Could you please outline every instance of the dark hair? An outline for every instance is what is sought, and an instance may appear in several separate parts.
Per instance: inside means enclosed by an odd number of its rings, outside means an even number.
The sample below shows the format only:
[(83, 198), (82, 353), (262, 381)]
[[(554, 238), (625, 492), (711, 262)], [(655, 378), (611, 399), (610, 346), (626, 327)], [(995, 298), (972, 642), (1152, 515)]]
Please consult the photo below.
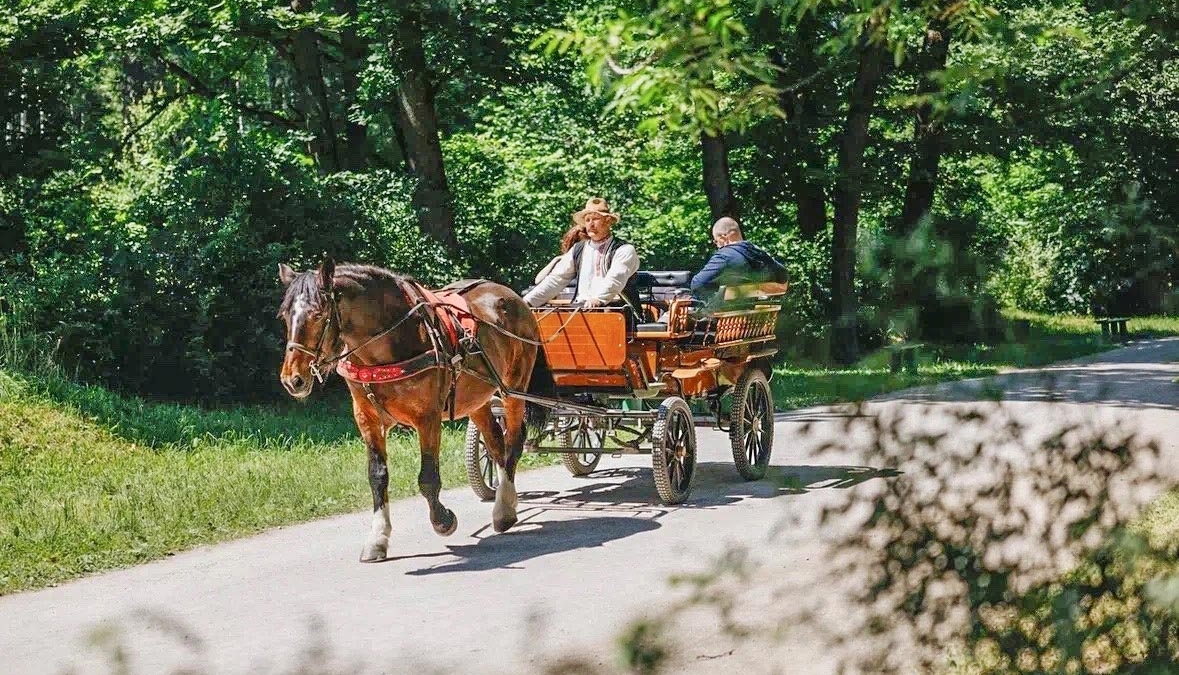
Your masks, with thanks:
[(562, 236), (560, 248), (562, 254), (566, 253), (578, 242), (588, 239), (588, 235), (582, 225), (575, 224)]

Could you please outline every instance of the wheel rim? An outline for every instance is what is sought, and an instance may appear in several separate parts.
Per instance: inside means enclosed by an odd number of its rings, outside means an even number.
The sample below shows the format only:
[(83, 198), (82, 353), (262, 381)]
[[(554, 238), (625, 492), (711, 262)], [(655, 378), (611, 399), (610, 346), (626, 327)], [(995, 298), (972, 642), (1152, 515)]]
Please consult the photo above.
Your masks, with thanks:
[(749, 389), (749, 398), (742, 411), (742, 425), (745, 431), (745, 435), (742, 441), (745, 451), (745, 457), (751, 466), (755, 466), (765, 461), (766, 449), (765, 437), (771, 423), (769, 406), (770, 400), (762, 386), (754, 385)]
[(755, 385), (749, 389), (749, 398), (742, 412), (742, 420), (745, 433), (743, 444), (747, 460), (751, 466), (758, 466), (766, 459), (766, 431), (769, 427), (768, 400), (763, 387)]
[(672, 488), (678, 492), (685, 491), (690, 484), (692, 470), (690, 461), (693, 450), (688, 443), (689, 430), (688, 425), (690, 421), (682, 411), (677, 411), (669, 421), (666, 444), (664, 450), (664, 460), (667, 466), (667, 473)]

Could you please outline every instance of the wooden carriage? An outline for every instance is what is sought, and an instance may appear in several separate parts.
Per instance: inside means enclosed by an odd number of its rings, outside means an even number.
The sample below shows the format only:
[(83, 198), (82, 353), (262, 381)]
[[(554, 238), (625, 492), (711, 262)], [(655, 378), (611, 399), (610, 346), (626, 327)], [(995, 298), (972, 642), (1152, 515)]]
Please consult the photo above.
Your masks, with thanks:
[[(553, 419), (538, 443), (525, 447), (528, 452), (562, 453), (565, 466), (576, 476), (593, 472), (604, 454), (651, 454), (657, 493), (666, 504), (682, 503), (689, 495), (696, 462), (695, 426), (710, 426), (729, 432), (736, 469), (748, 481), (763, 477), (770, 459), (773, 437), (773, 400), (769, 385), (770, 359), (777, 351), (775, 329), (785, 284), (755, 284), (721, 289), (723, 301), (709, 309), (681, 292), (689, 277), (687, 272), (639, 272), (645, 322), (636, 321), (628, 307), (584, 309), (559, 304), (534, 309), (558, 394), (557, 399), (536, 401), (553, 408)], [(466, 458), (471, 489), (484, 499), (494, 498), (495, 472), (474, 424), (468, 426)]]

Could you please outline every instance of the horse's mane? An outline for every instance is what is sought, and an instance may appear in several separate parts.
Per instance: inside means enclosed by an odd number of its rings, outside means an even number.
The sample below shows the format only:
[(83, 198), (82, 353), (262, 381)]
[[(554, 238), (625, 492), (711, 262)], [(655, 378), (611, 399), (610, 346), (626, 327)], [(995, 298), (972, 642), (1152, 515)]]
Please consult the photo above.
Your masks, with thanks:
[[(381, 287), (399, 289), (403, 283), (416, 283), (411, 277), (393, 272), (387, 269), (369, 265), (349, 263), (343, 263), (335, 266), (334, 286), (337, 290), (358, 292)], [(287, 288), (279, 312), (279, 317), (291, 311), (296, 299), (302, 297), (307, 299), (315, 310), (320, 309), (324, 296), (317, 268), (298, 274)]]

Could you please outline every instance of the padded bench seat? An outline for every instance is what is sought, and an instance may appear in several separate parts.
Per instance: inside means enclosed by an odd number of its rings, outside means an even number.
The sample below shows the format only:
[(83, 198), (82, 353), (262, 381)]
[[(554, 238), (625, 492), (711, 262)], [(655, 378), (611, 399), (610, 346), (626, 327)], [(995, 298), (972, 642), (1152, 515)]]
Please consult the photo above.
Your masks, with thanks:
[(692, 275), (691, 271), (675, 271), (641, 270), (635, 273), (635, 284), (640, 296), (643, 301), (666, 301), (675, 296), (678, 291), (689, 288)]

